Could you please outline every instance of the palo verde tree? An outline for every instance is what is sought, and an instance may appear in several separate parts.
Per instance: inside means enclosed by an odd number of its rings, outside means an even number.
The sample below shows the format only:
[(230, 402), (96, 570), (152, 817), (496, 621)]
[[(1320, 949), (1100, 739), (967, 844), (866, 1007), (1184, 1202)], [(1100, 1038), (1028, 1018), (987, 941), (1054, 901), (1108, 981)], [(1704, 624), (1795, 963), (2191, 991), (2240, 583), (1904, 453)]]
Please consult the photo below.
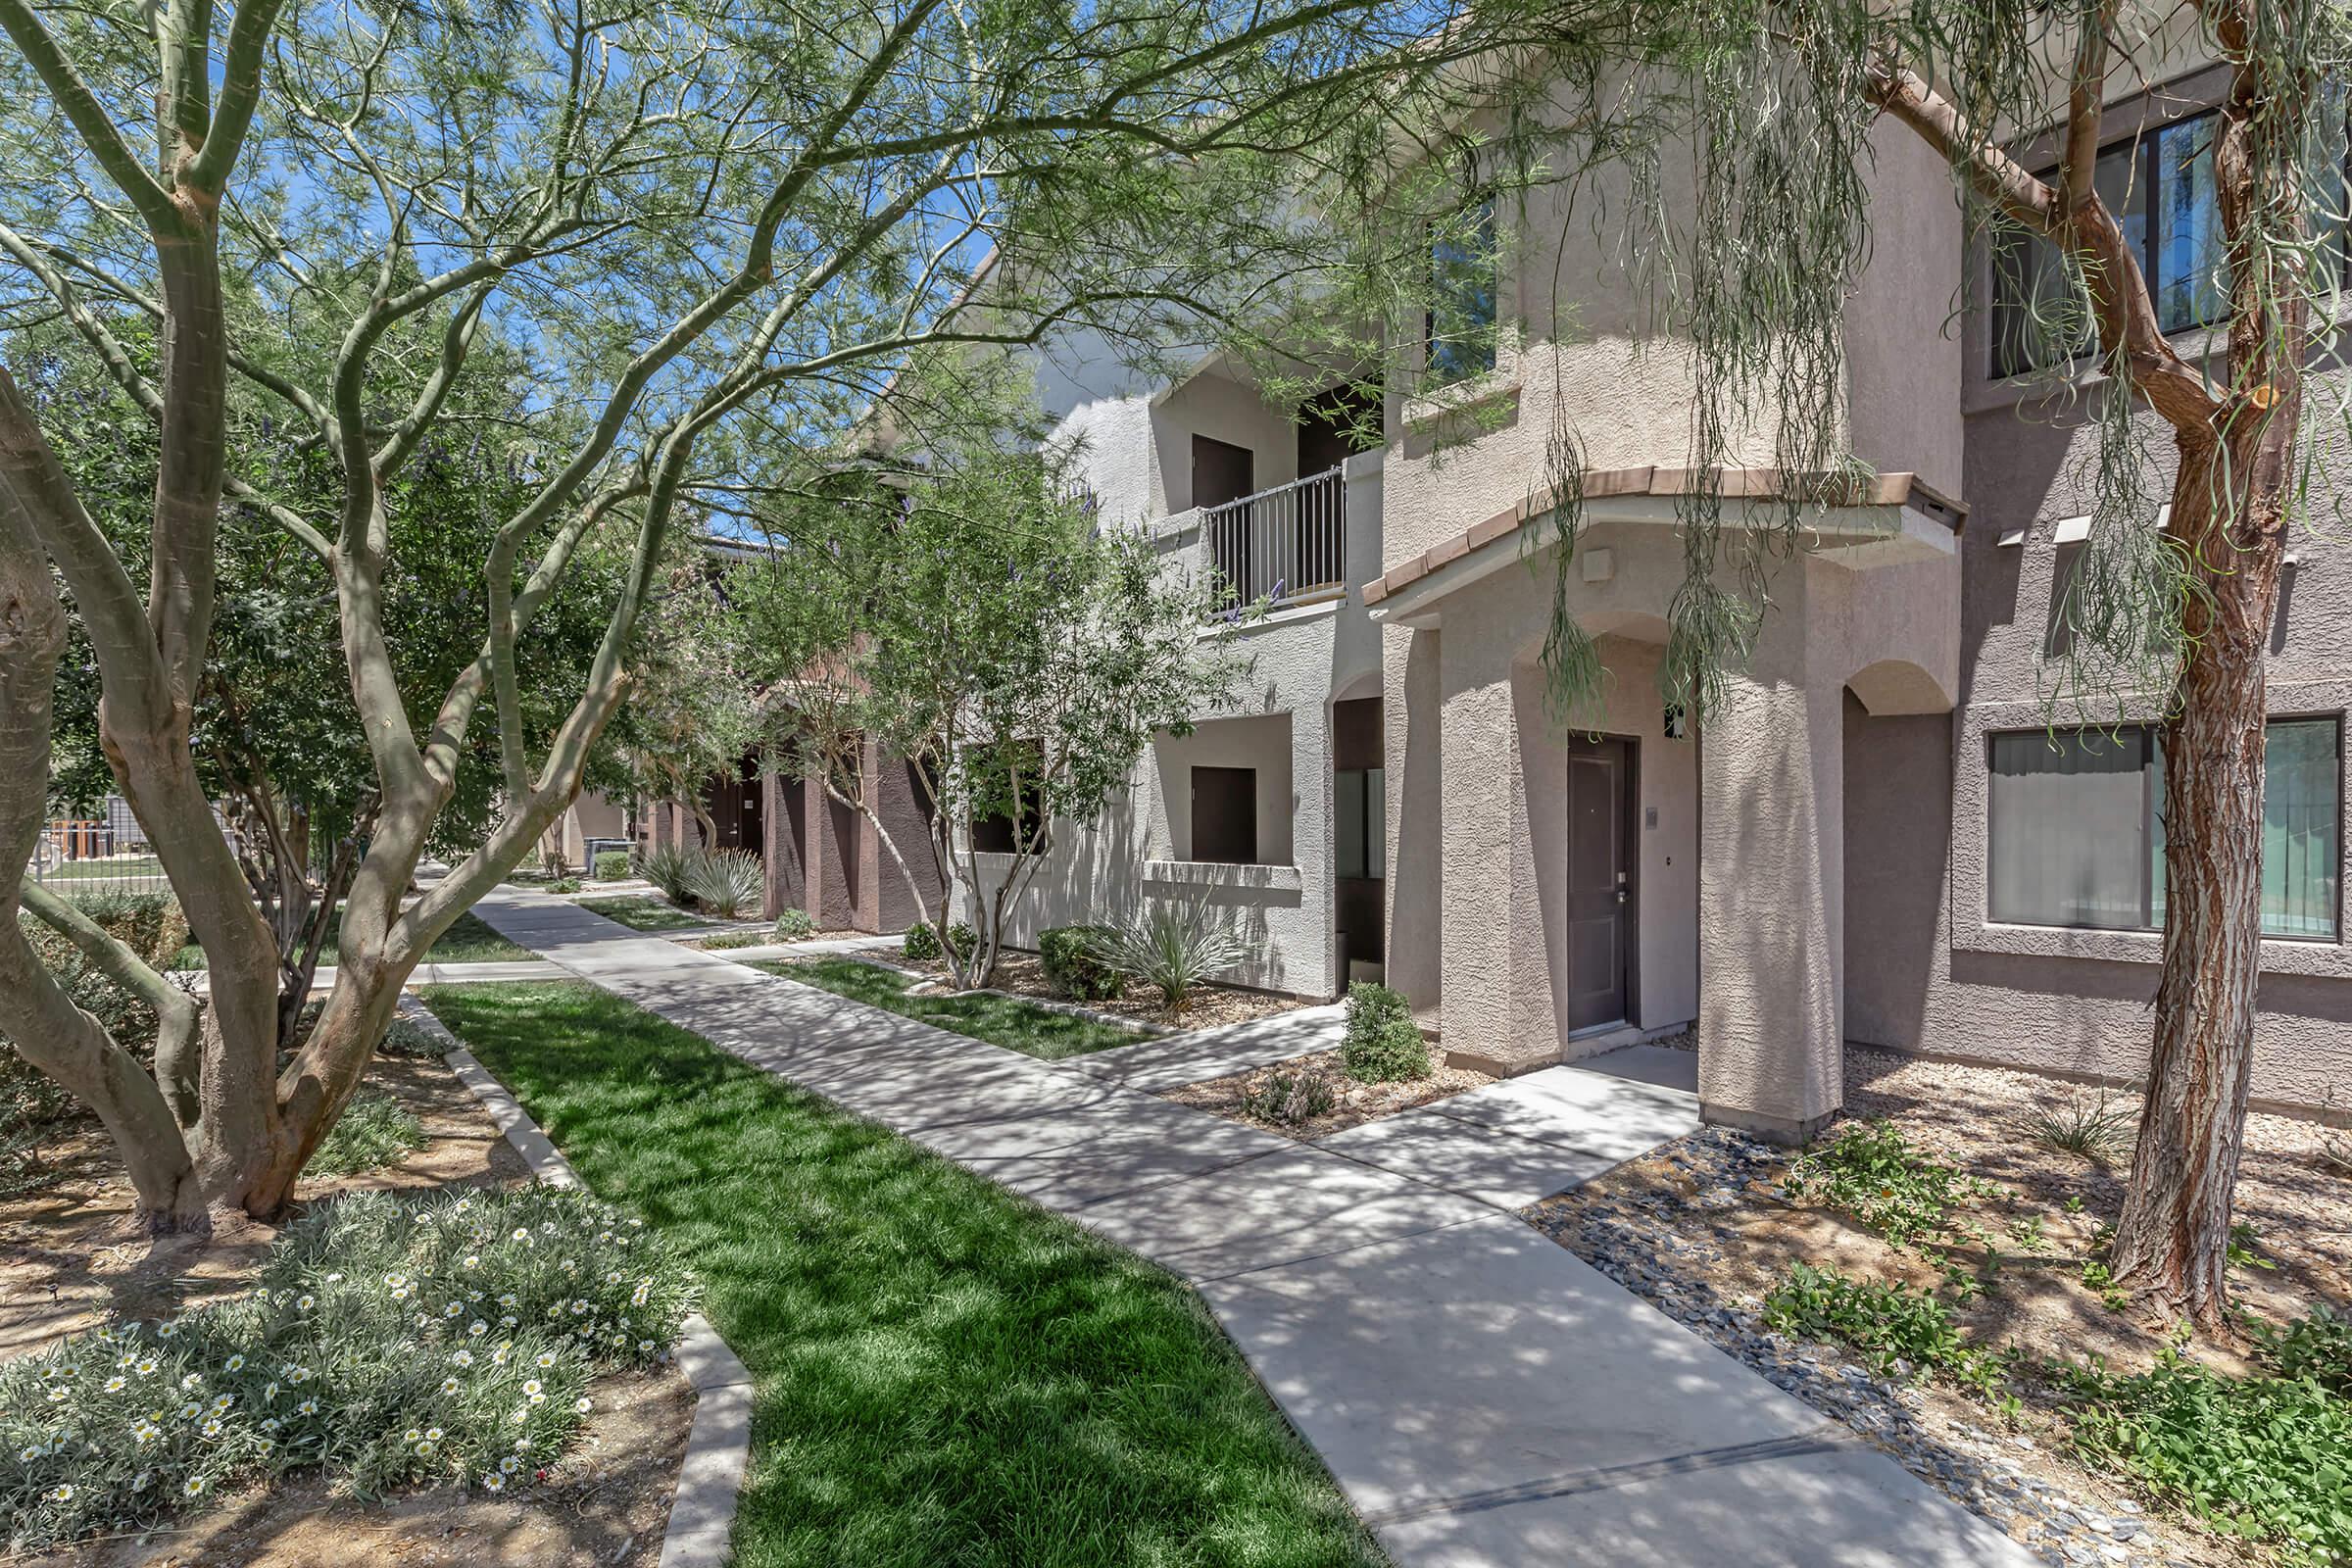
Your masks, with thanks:
[[(1411, 275), (1397, 275), (1382, 223), (1419, 222), (1437, 253), (1490, 257), (1510, 238), (1460, 214), (1482, 185), (1507, 219), (1517, 193), (1546, 188), (1569, 225), (1601, 225), (1671, 352), (1688, 356), (1691, 389), (1688, 465), (1702, 472), (1737, 466), (1761, 445), (1787, 481), (1778, 503), (1731, 503), (1704, 486), (1677, 501), (1688, 570), (1672, 605), (1661, 678), (1666, 699), (1702, 726), (1753, 647), (1776, 566), (1800, 552), (1807, 513), (1850, 493), (1845, 334), (1852, 291), (1871, 239), (1872, 135), (1890, 122), (1945, 160), (1973, 240), (2027, 276), (2024, 339), (2044, 349), (2042, 379), (2096, 424), (2091, 532), (2065, 607), (2074, 654), (2048, 698), (2097, 723), (2143, 716), (2159, 723), (2164, 760), (2167, 911), (2140, 1138), (2110, 1262), (2118, 1281), (2160, 1308), (2221, 1323), (2226, 1248), (2250, 1083), (2260, 942), (2267, 647), (2288, 533), (2341, 499), (2314, 483), (2322, 450), (2342, 450), (2346, 384), (2338, 359), (2346, 71), (2352, 68), (2352, 25), (2336, 0), (2193, 0), (2186, 8), (2102, 0), (1976, 0), (1890, 7), (1855, 0), (1647, 0), (1625, 8), (1604, 39), (1567, 14), (1557, 48), (1544, 46), (1547, 0), (1508, 0), (1483, 16), (1498, 51), (1453, 102), (1391, 145), (1352, 210), (1367, 213), (1363, 291), (1336, 319), (1439, 321), (1446, 281), (1425, 253)], [(2172, 339), (2097, 163), (2102, 141), (2132, 132), (2108, 107), (2208, 62), (2222, 76), (2209, 154), (2220, 221), (2200, 284), (2227, 324), (2198, 355)], [(1581, 523), (1582, 430), (1554, 431), (1541, 534), (1565, 586)], [(1560, 591), (1543, 658), (1561, 709), (1573, 714), (1598, 694), (1600, 659)], [(2055, 171), (2037, 175), (2019, 147), (2049, 126)], [(1586, 278), (1559, 276), (1547, 309), (1567, 319)]]
[[(791, 497), (773, 496), (764, 509), (770, 552), (735, 572), (728, 587), (760, 668), (778, 747), (832, 798), (864, 814), (935, 928), (957, 906), (970, 914), (972, 943), (945, 945), (956, 986), (990, 983), (1011, 915), (1065, 833), (1089, 829), (1158, 732), (1190, 733), (1194, 714), (1231, 703), (1248, 666), (1229, 638), (1206, 631), (1214, 588), (1169, 570), (1145, 528), (1102, 517), (1060, 447), (1004, 444), (1021, 417), (1008, 398), (999, 419), (965, 419), (960, 447), (934, 428), (914, 462), (888, 459), (817, 476)], [(876, 806), (870, 751), (911, 768), (927, 798), (925, 844), (904, 845)], [(914, 856), (928, 855), (930, 882), (911, 873)], [(902, 411), (914, 395), (903, 386), (893, 396)], [(938, 908), (925, 900), (927, 886), (943, 891)]]
[[(896, 363), (921, 344), (1020, 344), (1064, 323), (1146, 338), (1239, 312), (1256, 280), (1294, 266), (1296, 223), (1277, 175), (1291, 152), (1390, 102), (1395, 78), (1433, 58), (1398, 47), (1446, 16), (1367, 1), (966, 7), (912, 0), (815, 9), (799, 0), (722, 0), (688, 11), (514, 3), (488, 9), (164, 0), (146, 9), (0, 1), (0, 230), (19, 325), (60, 320), (155, 436), (145, 581), (134, 580), (14, 372), (0, 373), (0, 853), (25, 860), (40, 827), (66, 592), (95, 654), (101, 747), (207, 954), (212, 982), (200, 1024), (144, 1069), (40, 969), (0, 893), (0, 1030), (107, 1124), (151, 1226), (201, 1228), (214, 1201), (270, 1214), (350, 1097), (421, 953), (522, 856), (579, 789), (593, 747), (628, 693), (639, 616), (708, 437), (747, 412), (804, 432), (847, 394), (867, 402)], [(334, 988), (289, 1060), (278, 1061), (278, 956), (190, 750), (193, 711), (220, 605), (222, 502), (249, 507), (313, 556), (333, 592), (341, 667), (311, 672), (349, 685), (373, 778), (374, 828), (348, 884)], [(479, 527), (479, 579), (458, 605), (480, 641), (435, 701), (405, 701), (386, 586), (399, 567), (401, 480), (456, 416), (485, 340), (527, 346), (533, 398), (482, 431), (528, 495)], [(540, 746), (524, 721), (520, 647), (593, 538), (626, 557), (577, 696)], [(226, 435), (230, 380), (258, 389), (335, 481), (325, 506), (243, 467)], [(406, 897), (480, 725), (495, 740), (500, 815), (448, 875)], [(169, 988), (53, 901), (32, 899), (139, 993)], [(159, 347), (150, 370), (111, 322), (125, 310), (149, 319)], [(978, 304), (968, 285), (990, 251), (1016, 257)]]

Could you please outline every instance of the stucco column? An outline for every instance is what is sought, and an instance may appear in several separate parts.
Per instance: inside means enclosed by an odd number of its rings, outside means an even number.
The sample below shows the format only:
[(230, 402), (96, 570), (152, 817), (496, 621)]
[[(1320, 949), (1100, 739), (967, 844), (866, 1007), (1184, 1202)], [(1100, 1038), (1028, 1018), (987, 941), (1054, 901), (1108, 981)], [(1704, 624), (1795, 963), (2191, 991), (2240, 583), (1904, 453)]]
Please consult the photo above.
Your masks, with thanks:
[(1425, 1021), (1435, 1021), (1442, 993), (1444, 766), (1440, 674), (1442, 632), (1392, 626), (1384, 631), (1385, 820), (1386, 854), (1384, 965), (1387, 984), (1404, 994)]
[(1559, 1050), (1541, 893), (1538, 883), (1521, 729), (1507, 645), (1467, 625), (1445, 633), (1441, 728), (1446, 785), (1442, 809), (1444, 991), (1440, 1008), (1443, 1046), (1492, 1071), (1514, 1072), (1558, 1060)]
[(1843, 824), (1842, 682), (1825, 672), (1834, 661), (1808, 658), (1802, 596), (1793, 591), (1770, 612), (1748, 671), (1732, 677), (1728, 695), (1701, 737), (1699, 1089), (1704, 1118), (1788, 1143), (1809, 1139), (1842, 1103)]

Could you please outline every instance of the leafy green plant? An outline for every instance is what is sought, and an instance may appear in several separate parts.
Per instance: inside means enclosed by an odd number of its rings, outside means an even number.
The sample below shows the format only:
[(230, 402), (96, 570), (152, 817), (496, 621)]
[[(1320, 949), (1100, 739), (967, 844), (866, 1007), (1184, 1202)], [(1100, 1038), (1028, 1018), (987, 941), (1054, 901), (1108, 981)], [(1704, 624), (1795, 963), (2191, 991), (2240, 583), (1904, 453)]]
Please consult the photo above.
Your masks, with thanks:
[(661, 1360), (678, 1334), (693, 1288), (665, 1242), (577, 1190), (529, 1187), (505, 1193), (358, 1194), (314, 1208), (274, 1242), (253, 1293), (166, 1321), (114, 1323), (0, 1368), (0, 1515), (9, 1519), (11, 1550), (36, 1550), (103, 1529), (143, 1528), (255, 1480), (314, 1469), (366, 1494), (408, 1483), (454, 1482), (495, 1492), (527, 1485), (577, 1430), (596, 1372)]
[(942, 949), (938, 933), (929, 923), (918, 921), (908, 927), (904, 935), (902, 954), (905, 958), (917, 962), (934, 960), (942, 956)]
[(2127, 1104), (2114, 1104), (2104, 1089), (2095, 1102), (2086, 1102), (2077, 1098), (2055, 1107), (2039, 1106), (2026, 1118), (2033, 1140), (2047, 1148), (2104, 1164), (2130, 1150), (2136, 1113)]
[(2102, 1304), (2112, 1311), (2124, 1311), (2130, 1302), (2126, 1293), (2116, 1286), (2111, 1269), (2102, 1255), (2083, 1259), (2080, 1273), (2082, 1283), (2099, 1297)]
[(350, 1174), (390, 1164), (423, 1146), (427, 1140), (419, 1118), (395, 1097), (378, 1092), (366, 1092), (355, 1096), (318, 1147), (306, 1169), (317, 1176)]
[(764, 897), (764, 875), (760, 856), (748, 850), (726, 849), (695, 855), (685, 873), (685, 893), (705, 912), (723, 918), (740, 918), (757, 909)]
[(2278, 1265), (2275, 1260), (2262, 1256), (2255, 1250), (2259, 1244), (2259, 1236), (2252, 1224), (2244, 1220), (2232, 1224), (2227, 1240), (2225, 1258), (2227, 1266), (2240, 1268), (2257, 1268), (2267, 1271), (2276, 1271)]
[(681, 903), (689, 897), (687, 878), (701, 852), (673, 843), (656, 845), (639, 858), (639, 873), (665, 898), (674, 903)]
[(631, 874), (631, 858), (629, 852), (621, 850), (599, 851), (593, 859), (593, 874), (598, 881), (619, 881), (628, 879)]
[(1097, 962), (1127, 980), (1159, 992), (1164, 1012), (1180, 1012), (1195, 992), (1218, 972), (1238, 965), (1250, 956), (1248, 944), (1232, 926), (1214, 914), (1204, 900), (1188, 905), (1162, 901), (1104, 930), (1091, 946)]
[(449, 1044), (429, 1031), (423, 1021), (405, 1015), (396, 1014), (379, 1049), (380, 1054), (413, 1057), (445, 1055)]
[(1801, 1152), (1791, 1163), (1785, 1183), (1791, 1199), (1823, 1202), (1851, 1214), (1866, 1226), (1898, 1246), (1950, 1238), (1952, 1210), (1965, 1200), (2001, 1196), (2001, 1189), (1929, 1157), (1914, 1148), (1899, 1126), (1886, 1119), (1847, 1123), (1833, 1140)]
[(1894, 1375), (1899, 1367), (1912, 1376), (1933, 1371), (1997, 1398), (2011, 1358), (1973, 1347), (1947, 1307), (1932, 1291), (1893, 1283), (1855, 1280), (1834, 1271), (1798, 1264), (1766, 1298), (1764, 1317), (1767, 1325), (1779, 1331), (1841, 1342), (1858, 1351), (1880, 1375)]
[(2270, 1543), (2294, 1561), (2323, 1566), (2352, 1560), (2352, 1404), (2310, 1377), (2226, 1377), (2168, 1347), (2150, 1371), (2134, 1375), (2111, 1375), (2099, 1361), (2051, 1368), (2074, 1404), (2074, 1443), (2086, 1457), (2183, 1504), (2216, 1530), (2247, 1540)]
[(1433, 1070), (1426, 1041), (1412, 1018), (1409, 1002), (1401, 993), (1382, 985), (1358, 982), (1349, 987), (1343, 1054), (1344, 1068), (1350, 1078), (1368, 1083), (1426, 1078)]
[(1065, 997), (1080, 1001), (1113, 1000), (1122, 995), (1126, 977), (1101, 960), (1098, 950), (1111, 935), (1107, 928), (1095, 924), (1048, 928), (1040, 933), (1039, 948), (1042, 967), (1049, 982)]
[(1267, 1074), (1254, 1088), (1241, 1097), (1239, 1106), (1244, 1114), (1262, 1121), (1297, 1126), (1329, 1112), (1338, 1104), (1338, 1088), (1328, 1073), (1316, 1068), (1295, 1069), (1277, 1069)]
[(780, 911), (773, 928), (773, 937), (780, 942), (796, 942), (808, 938), (815, 928), (814, 921), (808, 911), (794, 906), (788, 906)]
[(552, 894), (566, 896), (577, 894), (582, 891), (584, 885), (581, 879), (575, 876), (563, 876), (550, 881), (546, 885), (547, 891)]
[(2281, 1329), (2258, 1322), (2250, 1329), (2263, 1357), (2281, 1377), (2307, 1379), (2323, 1385), (2340, 1397), (2352, 1397), (2352, 1319), (2322, 1303), (2301, 1319)]

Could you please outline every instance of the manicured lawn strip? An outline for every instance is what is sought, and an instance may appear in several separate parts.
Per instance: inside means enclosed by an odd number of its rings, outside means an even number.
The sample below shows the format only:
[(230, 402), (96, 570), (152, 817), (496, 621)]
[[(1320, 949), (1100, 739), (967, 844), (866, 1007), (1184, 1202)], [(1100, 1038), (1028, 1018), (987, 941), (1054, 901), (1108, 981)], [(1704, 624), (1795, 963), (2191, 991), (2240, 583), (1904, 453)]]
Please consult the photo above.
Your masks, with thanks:
[(1036, 1005), (1016, 998), (991, 995), (906, 995), (913, 981), (873, 964), (840, 956), (806, 959), (753, 960), (757, 967), (969, 1037), (1049, 1061), (1134, 1043), (1147, 1037), (1111, 1024)]
[(710, 923), (703, 917), (680, 909), (662, 899), (644, 895), (622, 895), (577, 900), (580, 907), (636, 930), (654, 932), (699, 926)]
[(531, 1111), (599, 1196), (631, 1207), (682, 1249), (708, 1287), (704, 1310), (757, 1378), (752, 1462), (733, 1540), (738, 1568), (907, 1568), (1105, 1564), (1284, 1568), (1383, 1562), (1317, 1459), (1298, 1443), (1197, 1298), (1172, 1277), (900, 1138), (767, 1076), (659, 1018), (585, 985), (538, 984), (433, 988), (428, 1004)]
[[(501, 936), (469, 910), (462, 914), (426, 953), (426, 962), (458, 963), (533, 960), (537, 956)], [(337, 962), (340, 910), (331, 920), (318, 962), (321, 967), (331, 967)], [(174, 957), (172, 967), (180, 970), (205, 969), (203, 950), (191, 943)]]

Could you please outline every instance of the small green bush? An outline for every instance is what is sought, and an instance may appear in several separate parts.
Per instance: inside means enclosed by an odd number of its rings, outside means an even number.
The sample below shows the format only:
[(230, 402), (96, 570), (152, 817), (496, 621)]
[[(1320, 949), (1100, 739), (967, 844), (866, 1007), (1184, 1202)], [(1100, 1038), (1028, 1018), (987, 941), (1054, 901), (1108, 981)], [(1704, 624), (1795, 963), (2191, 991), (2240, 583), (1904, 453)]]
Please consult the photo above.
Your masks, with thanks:
[(1114, 933), (1100, 924), (1048, 928), (1040, 933), (1039, 948), (1042, 967), (1049, 982), (1063, 995), (1077, 1001), (1113, 1000), (1123, 995), (1125, 977), (1101, 959), (1103, 945)]
[(396, 1014), (379, 1049), (379, 1054), (407, 1057), (442, 1057), (450, 1048), (447, 1042), (429, 1032), (423, 1023), (413, 1017)]
[(1348, 1076), (1359, 1082), (1370, 1083), (1426, 1078), (1433, 1070), (1427, 1045), (1412, 1017), (1408, 1001), (1401, 993), (1378, 984), (1358, 982), (1349, 987), (1342, 1063)]
[(342, 1175), (389, 1165), (425, 1145), (426, 1139), (420, 1120), (397, 1099), (381, 1092), (357, 1094), (315, 1152), (305, 1170), (312, 1175)]
[(312, 1209), (274, 1242), (253, 1293), (162, 1323), (115, 1323), (0, 1367), (0, 1509), (12, 1551), (33, 1552), (97, 1532), (144, 1529), (248, 1482), (316, 1470), (363, 1494), (425, 1481), (469, 1484), (494, 1492), (526, 1485), (577, 1430), (595, 1373), (663, 1359), (691, 1303), (692, 1286), (665, 1241), (578, 1190), (528, 1187), (505, 1193), (358, 1194)]
[(1930, 1158), (1911, 1145), (1900, 1127), (1886, 1119), (1847, 1123), (1832, 1141), (1801, 1152), (1791, 1163), (1786, 1183), (1790, 1199), (1820, 1201), (1845, 1211), (1898, 1247), (1947, 1237), (1951, 1211), (1966, 1200), (2000, 1197), (2001, 1189)]
[(603, 881), (619, 881), (628, 879), (631, 873), (631, 857), (628, 851), (610, 850), (599, 852), (593, 858), (593, 873), (596, 880)]
[(547, 891), (553, 894), (566, 896), (580, 893), (583, 889), (583, 882), (578, 877), (564, 876), (553, 880), (546, 884)]
[(2321, 1566), (2352, 1561), (2352, 1402), (2302, 1377), (2228, 1378), (2168, 1348), (2148, 1373), (2114, 1376), (2098, 1365), (2071, 1367), (2061, 1374), (2078, 1406), (2074, 1414), (2074, 1443), (2086, 1457), (2183, 1504), (2215, 1529), (2247, 1540), (2274, 1544), (2289, 1560)]
[(774, 938), (780, 942), (795, 942), (808, 938), (815, 929), (812, 917), (804, 909), (788, 906), (779, 913), (774, 926)]
[[(905, 933), (903, 956), (914, 961), (927, 961), (944, 957), (944, 951), (939, 933), (926, 922), (917, 922)], [(976, 935), (971, 927), (963, 922), (955, 922), (948, 927), (946, 941), (958, 954), (968, 954), (976, 943)]]

